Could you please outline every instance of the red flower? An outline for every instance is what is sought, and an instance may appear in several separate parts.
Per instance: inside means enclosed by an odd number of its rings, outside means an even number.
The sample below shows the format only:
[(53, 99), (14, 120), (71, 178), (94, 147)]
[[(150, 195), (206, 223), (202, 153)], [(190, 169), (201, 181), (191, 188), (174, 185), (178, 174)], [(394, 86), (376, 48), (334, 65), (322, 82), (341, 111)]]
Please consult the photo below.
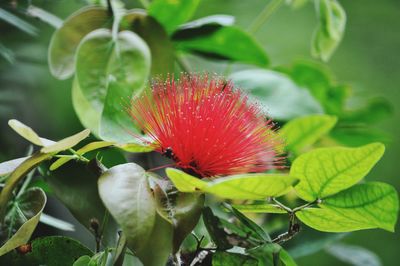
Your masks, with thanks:
[(176, 166), (189, 173), (202, 177), (209, 177), (254, 172), (260, 172), (279, 167), (282, 158), (277, 156), (277, 146), (282, 143), (276, 138), (271, 120), (267, 120), (264, 115), (256, 105), (249, 103), (248, 98), (239, 90), (235, 90), (231, 83), (219, 78), (208, 79), (208, 76), (189, 75), (183, 74), (178, 82), (168, 78), (165, 83), (158, 81), (153, 83), (151, 89), (132, 101), (132, 105), (129, 112), (133, 119), (154, 142), (155, 150), (174, 160)]

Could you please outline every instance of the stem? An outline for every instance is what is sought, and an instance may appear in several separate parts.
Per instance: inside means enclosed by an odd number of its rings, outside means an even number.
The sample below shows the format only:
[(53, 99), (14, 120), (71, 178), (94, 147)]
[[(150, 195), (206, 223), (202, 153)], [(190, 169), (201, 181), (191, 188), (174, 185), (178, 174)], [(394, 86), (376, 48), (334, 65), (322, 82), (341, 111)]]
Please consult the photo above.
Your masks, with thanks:
[[(86, 163), (88, 163), (90, 160), (85, 157), (77, 152), (71, 148), (69, 150), (73, 155), (74, 156), (73, 159), (77, 159)], [(56, 157), (61, 157), (59, 158), (65, 157), (70, 158), (70, 155), (56, 155)]]
[(291, 213), (293, 213), (293, 210), (290, 208), (286, 206), (280, 202), (275, 198), (272, 198), (273, 201), (281, 208), (290, 214)]
[(284, 0), (271, 0), (265, 7), (252, 23), (249, 27), (248, 30), (249, 33), (252, 34), (256, 33), (260, 28), (271, 16), (279, 7), (283, 4)]
[(33, 177), (33, 175), (36, 169), (33, 169), (27, 176), (18, 193), (16, 197), (17, 198), (18, 198), (25, 192), (31, 181)]
[(320, 199), (316, 199), (315, 201), (306, 203), (306, 204), (300, 206), (293, 209), (293, 213), (297, 212), (298, 211), (311, 206), (315, 204), (319, 204), (323, 201)]

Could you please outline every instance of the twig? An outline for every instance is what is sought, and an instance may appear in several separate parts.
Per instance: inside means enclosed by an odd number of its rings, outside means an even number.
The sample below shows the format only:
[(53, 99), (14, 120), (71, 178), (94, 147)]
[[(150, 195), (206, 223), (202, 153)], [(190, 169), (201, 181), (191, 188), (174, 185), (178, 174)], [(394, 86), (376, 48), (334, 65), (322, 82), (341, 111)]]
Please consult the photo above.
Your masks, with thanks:
[(259, 30), (260, 28), (282, 4), (283, 4), (284, 0), (271, 0), (269, 4), (265, 6), (265, 7), (261, 12), (256, 18), (250, 26), (249, 25), (248, 32), (251, 34), (253, 34)]

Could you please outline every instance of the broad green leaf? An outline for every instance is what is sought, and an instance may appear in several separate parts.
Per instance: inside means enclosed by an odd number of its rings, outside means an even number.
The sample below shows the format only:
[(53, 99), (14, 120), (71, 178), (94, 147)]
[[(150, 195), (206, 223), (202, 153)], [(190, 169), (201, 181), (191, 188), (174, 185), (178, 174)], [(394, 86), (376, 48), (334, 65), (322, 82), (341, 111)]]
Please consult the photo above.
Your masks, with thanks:
[[(97, 182), (98, 178), (97, 169), (93, 169), (93, 160), (90, 167), (76, 161), (70, 161), (62, 167), (50, 172), (47, 172), (46, 181), (53, 193), (55, 197), (59, 199), (69, 210), (76, 219), (85, 227), (89, 229), (91, 228), (91, 220), (97, 220), (103, 231), (103, 244), (110, 246), (115, 245), (117, 237), (117, 233), (118, 227), (115, 221), (110, 217), (107, 216), (107, 212), (99, 196)], [(104, 220), (107, 224), (103, 224)], [(105, 220), (108, 217), (108, 221)]]
[(13, 119), (12, 119), (8, 121), (8, 125), (16, 132), (21, 136), (32, 143), (37, 145), (39, 146), (43, 146), (43, 144), (39, 136), (34, 132), (32, 128), (29, 127), (17, 120)]
[(335, 0), (319, 0), (317, 3), (317, 11), (319, 15), (319, 24), (316, 30), (315, 30), (312, 42), (312, 52), (313, 56), (320, 58), (325, 61), (328, 61), (332, 54), (335, 50), (340, 42), (344, 34), (346, 21), (346, 15), (344, 10), (340, 4)]
[(30, 157), (21, 157), (23, 158), (19, 158), (7, 161), (0, 163), (0, 176), (5, 176), (9, 174), (15, 170), (19, 165), (27, 159)]
[(373, 143), (357, 148), (347, 148), (343, 147), (323, 148), (316, 149), (302, 155), (295, 159), (290, 170), (290, 175), (300, 179), (300, 183), (295, 187), (296, 191), (300, 198), (310, 202), (320, 198), (324, 198), (346, 189), (352, 186), (365, 177), (372, 168), (383, 155), (385, 148), (383, 144), (379, 143)]
[(133, 163), (128, 163), (115, 166), (103, 173), (98, 181), (98, 186), (100, 197), (111, 214), (119, 224), (126, 235), (128, 242), (128, 246), (137, 252), (141, 251), (149, 240), (156, 220), (156, 204), (149, 187), (148, 180), (145, 170), (138, 165)]
[(195, 38), (200, 35), (208, 35), (220, 28), (224, 26), (230, 26), (234, 24), (235, 20), (234, 16), (226, 15), (214, 15), (205, 17), (192, 21), (180, 26), (177, 31), (173, 34), (172, 39), (178, 39), (178, 40)]
[(110, 28), (112, 19), (106, 8), (93, 6), (83, 8), (74, 13), (66, 19), (61, 27), (55, 31), (51, 39), (48, 52), (48, 62), (52, 75), (60, 79), (67, 79), (75, 72), (75, 54), (78, 46), (81, 41), (86, 35), (94, 30), (101, 28)]
[(115, 56), (111, 57), (107, 68), (110, 76), (108, 83), (107, 96), (106, 95), (100, 126), (100, 136), (104, 139), (110, 141), (115, 141), (121, 143), (126, 143), (132, 140), (132, 132), (139, 134), (140, 131), (129, 115), (125, 110), (121, 100), (129, 101), (133, 96), (137, 96), (146, 85), (150, 74), (151, 60), (151, 56), (149, 48), (145, 42), (140, 37), (134, 33), (129, 31), (123, 31), (118, 34), (118, 39), (116, 43), (116, 51)]
[(360, 184), (325, 199), (318, 206), (322, 208), (306, 208), (296, 213), (296, 215), (302, 222), (311, 227), (318, 230), (328, 232), (344, 232), (374, 228), (381, 228), (393, 232), (396, 223), (398, 212), (398, 196), (396, 190), (388, 184), (376, 182), (371, 182)]
[(1, 191), (0, 198), (0, 219), (4, 216), (7, 204), (10, 199), (11, 199), (14, 189), (18, 184), (20, 180), (24, 177), (34, 168), (44, 161), (51, 158), (50, 154), (36, 153), (24, 161), (12, 172), (10, 176), (7, 180), (4, 187)]
[(6, 256), (0, 257), (0, 264), (5, 265), (23, 266), (32, 265), (53, 265), (62, 266), (81, 265), (88, 266), (88, 264), (80, 264), (75, 261), (83, 261), (79, 258), (83, 256), (90, 258), (93, 254), (91, 250), (76, 240), (68, 237), (60, 236), (45, 236), (47, 237), (36, 238), (30, 243), (31, 251), (25, 254), (16, 253), (16, 252), (7, 254)]
[(153, 0), (148, 8), (149, 14), (153, 17), (157, 19), (164, 27), (169, 34), (172, 34), (180, 24), (182, 24), (190, 19), (194, 14), (201, 0)]
[(256, 69), (254, 70), (247, 70), (236, 72), (229, 76), (235, 85), (240, 88), (249, 93), (249, 95), (254, 102), (260, 102), (264, 111), (265, 112), (275, 119), (282, 120), (288, 120), (305, 115), (322, 113), (323, 111), (321, 106), (313, 97), (308, 90), (298, 86), (287, 76), (281, 73), (269, 70)]
[(261, 67), (265, 67), (269, 65), (269, 60), (265, 52), (262, 47), (254, 38), (244, 31), (234, 26), (224, 26), (217, 29), (211, 33), (203, 36), (198, 36), (188, 39), (189, 38), (178, 39), (179, 36), (175, 36), (175, 46), (177, 50), (195, 53), (200, 55), (217, 59), (221, 59), (244, 63), (249, 64), (253, 64)]
[[(155, 266), (166, 265), (169, 257), (171, 255), (173, 246), (172, 242), (173, 236), (173, 229), (172, 225), (162, 218), (157, 214), (156, 215), (153, 229), (149, 238), (144, 247), (137, 251), (136, 255), (141, 261), (145, 266)], [(136, 245), (129, 245), (128, 243), (128, 247), (135, 249)], [(139, 239), (142, 243), (141, 244), (145, 243), (144, 239)]]
[[(47, 199), (45, 194), (40, 188), (31, 188), (25, 192), (11, 203), (12, 204), (6, 215), (5, 220), (6, 227), (10, 238), (0, 247), (0, 256), (5, 254), (21, 245), (26, 244), (29, 240), (39, 221), (40, 216), (46, 204)], [(17, 230), (13, 235), (12, 232), (13, 229)]]
[(67, 231), (75, 231), (75, 229), (74, 225), (70, 223), (60, 219), (53, 217), (53, 216), (42, 213), (40, 217), (40, 222), (52, 227), (56, 228), (60, 230)]
[[(83, 155), (88, 152), (99, 149), (111, 146), (115, 144), (113, 142), (97, 141), (96, 142), (92, 142), (77, 150), (76, 153), (76, 154), (81, 155)], [(49, 169), (52, 171), (55, 170), (71, 160), (72, 160), (72, 158), (68, 158), (62, 157), (64, 158), (60, 158), (57, 160), (51, 165)]]
[(84, 139), (88, 137), (90, 133), (90, 129), (86, 129), (82, 131), (69, 137), (63, 139), (51, 145), (43, 147), (41, 150), (42, 153), (58, 153), (58, 152), (72, 148)]
[(264, 242), (271, 242), (271, 239), (269, 235), (257, 224), (250, 219), (248, 218), (239, 211), (230, 205), (228, 204), (224, 204), (224, 207), (228, 209), (243, 225), (251, 231), (251, 235), (260, 240)]
[(151, 72), (152, 76), (159, 75), (166, 75), (174, 72), (174, 47), (168, 35), (163, 27), (153, 18), (147, 15), (145, 11), (136, 9), (127, 11), (120, 21), (120, 29), (131, 30), (138, 34), (147, 44), (149, 46), (151, 54)]
[(101, 112), (95, 109), (91, 103), (86, 99), (79, 85), (76, 75), (72, 85), (72, 101), (74, 109), (80, 121), (84, 127), (90, 129), (93, 134), (97, 137), (99, 137), (99, 128), (101, 116)]
[(224, 266), (228, 265), (233, 266), (256, 266), (258, 265), (258, 261), (252, 257), (248, 255), (226, 252), (222, 251), (218, 251), (212, 255), (212, 266)]
[(231, 205), (242, 212), (259, 213), (270, 213), (283, 214), (288, 213), (277, 205), (265, 203), (255, 203), (253, 204), (240, 204), (242, 205), (236, 204)]
[(347, 263), (354, 266), (366, 266), (364, 265), (373, 266), (381, 266), (383, 265), (379, 257), (373, 252), (363, 247), (359, 246), (350, 245), (346, 244), (337, 243), (325, 248), (325, 251), (338, 259), (343, 262), (347, 264)]
[(231, 199), (243, 199), (241, 200), (249, 199), (264, 199), (270, 197), (275, 197), (283, 195), (290, 190), (292, 185), (297, 179), (288, 175), (278, 174), (244, 174), (240, 175), (234, 175), (225, 177), (217, 178), (212, 181), (207, 183), (209, 185), (201, 190), (222, 198)]
[(337, 121), (337, 117), (326, 115), (311, 115), (294, 119), (285, 124), (279, 132), (279, 133), (282, 138), (286, 143), (288, 150), (292, 151), (297, 154), (304, 148), (309, 146), (315, 143), (319, 139), (326, 134), (333, 128)]
[(288, 75), (297, 85), (310, 91), (311, 95), (319, 102), (327, 114), (340, 115), (343, 111), (345, 104), (345, 102), (349, 95), (349, 89), (347, 85), (337, 84), (336, 79), (331, 70), (327, 66), (317, 62), (308, 60), (296, 60), (294, 63), (288, 66), (278, 67), (278, 71), (282, 72)]
[(38, 29), (31, 24), (13, 14), (2, 8), (0, 8), (0, 20), (4, 21), (12, 25), (22, 31), (32, 36), (37, 36), (38, 30)]
[(173, 183), (178, 190), (182, 192), (199, 192), (203, 190), (207, 185), (207, 182), (203, 181), (198, 178), (192, 176), (180, 170), (172, 168), (166, 168), (166, 173), (168, 177)]

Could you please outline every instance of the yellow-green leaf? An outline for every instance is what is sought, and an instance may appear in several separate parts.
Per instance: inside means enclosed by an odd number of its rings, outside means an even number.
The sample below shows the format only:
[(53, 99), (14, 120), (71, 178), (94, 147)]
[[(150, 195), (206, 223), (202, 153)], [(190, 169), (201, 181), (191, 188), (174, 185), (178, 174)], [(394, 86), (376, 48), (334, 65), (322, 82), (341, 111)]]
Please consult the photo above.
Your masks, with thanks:
[(43, 146), (43, 143), (39, 136), (38, 136), (36, 132), (34, 132), (32, 128), (29, 127), (17, 120), (13, 119), (12, 119), (8, 121), (8, 125), (16, 132), (21, 136), (32, 143), (37, 145), (39, 146)]
[(89, 128), (84, 130), (76, 134), (61, 140), (52, 145), (47, 146), (42, 148), (41, 151), (43, 153), (56, 153), (60, 151), (66, 150), (73, 147), (74, 146), (84, 139), (89, 136), (90, 132)]
[(242, 212), (259, 213), (272, 213), (281, 214), (288, 213), (276, 204), (260, 203), (255, 203), (253, 204), (233, 204), (232, 206)]
[(207, 182), (203, 181), (198, 178), (192, 176), (180, 170), (172, 168), (166, 168), (166, 173), (169, 178), (174, 184), (177, 189), (182, 192), (197, 192), (201, 191), (208, 186)]
[(382, 156), (384, 152), (384, 145), (380, 143), (373, 143), (361, 147), (355, 148), (336, 147), (330, 148), (320, 148), (304, 154), (298, 157), (293, 163), (290, 171), (290, 175), (301, 180), (295, 188), (298, 195), (303, 199), (307, 201), (313, 201), (319, 198), (323, 198), (335, 194), (352, 186), (365, 177), (372, 168)]

